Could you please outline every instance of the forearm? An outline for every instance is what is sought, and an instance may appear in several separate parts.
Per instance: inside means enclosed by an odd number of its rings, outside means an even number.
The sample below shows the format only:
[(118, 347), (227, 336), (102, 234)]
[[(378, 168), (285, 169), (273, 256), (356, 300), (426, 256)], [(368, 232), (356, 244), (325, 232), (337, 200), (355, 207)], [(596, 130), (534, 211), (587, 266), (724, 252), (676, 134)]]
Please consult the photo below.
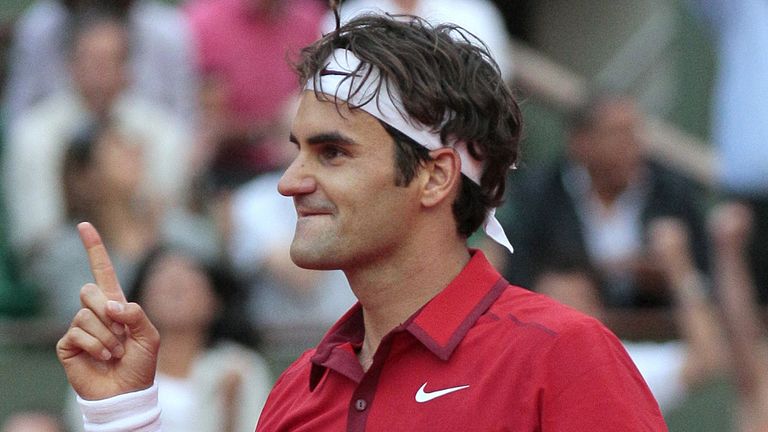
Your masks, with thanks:
[(754, 294), (753, 285), (748, 268), (744, 260), (737, 257), (721, 256), (716, 264), (716, 269), (719, 298), (730, 345), (741, 390), (750, 393), (758, 390), (764, 371), (768, 369), (768, 344), (765, 339), (766, 333), (762, 325)]
[(697, 271), (692, 271), (680, 279), (672, 282), (675, 301), (675, 314), (681, 336), (686, 342), (687, 347), (685, 373), (685, 383), (691, 385), (706, 379), (724, 367), (725, 361), (723, 354), (725, 350), (725, 341), (714, 304), (711, 300), (707, 288), (707, 279)]

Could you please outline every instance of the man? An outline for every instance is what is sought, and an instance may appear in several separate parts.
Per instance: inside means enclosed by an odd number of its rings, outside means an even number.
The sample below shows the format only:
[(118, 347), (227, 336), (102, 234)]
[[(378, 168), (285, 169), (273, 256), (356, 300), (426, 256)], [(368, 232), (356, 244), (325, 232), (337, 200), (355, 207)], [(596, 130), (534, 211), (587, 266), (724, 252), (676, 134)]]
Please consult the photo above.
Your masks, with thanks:
[[(449, 431), (486, 430), (666, 431), (656, 402), (616, 338), (596, 321), (539, 295), (509, 285), (491, 266), (480, 251), (467, 249), (466, 238), (482, 225), (492, 238), (507, 243), (491, 211), (501, 200), (506, 173), (516, 160), (521, 114), (485, 49), (469, 43), (469, 36), (452, 26), (430, 27), (419, 19), (403, 22), (379, 15), (357, 18), (304, 50), (297, 67), (306, 88), (290, 135), (299, 152), (279, 183), (279, 191), (294, 198), (298, 219), (290, 256), (302, 268), (343, 270), (359, 302), (333, 326), (318, 347), (305, 353), (278, 379), (256, 429), (260, 431)], [(159, 420), (153, 374), (158, 337), (138, 305), (125, 303), (96, 232), (87, 223), (81, 229), (98, 285), (85, 285), (82, 295), (84, 307), (57, 348), (72, 385), (81, 396), (87, 422), (102, 429), (118, 423), (123, 429), (156, 430)]]
[(66, 220), (64, 198), (61, 188), (62, 164), (67, 144), (91, 125), (108, 118), (114, 121), (122, 133), (142, 146), (149, 166), (142, 187), (155, 196), (160, 195), (169, 206), (181, 201), (188, 186), (189, 132), (170, 112), (139, 94), (130, 84), (133, 80), (129, 61), (133, 52), (130, 30), (123, 21), (102, 9), (88, 9), (73, 25), (68, 52), (73, 85), (53, 93), (27, 111), (20, 113), (8, 132), (1, 175), (8, 213), (9, 239), (20, 255), (25, 257), (50, 240), (51, 233)]
[(127, 26), (130, 37), (132, 52), (127, 65), (133, 78), (130, 84), (130, 91), (167, 112), (188, 128), (196, 119), (195, 96), (197, 78), (193, 69), (193, 42), (186, 22), (175, 6), (157, 0), (115, 0), (106, 2), (98, 0), (37, 0), (24, 3), (29, 5), (16, 21), (9, 59), (8, 81), (3, 98), (3, 113), (9, 124), (15, 123), (19, 116), (49, 96), (71, 88), (71, 79), (77, 79), (77, 75), (70, 70), (68, 63), (68, 39), (81, 15), (95, 6), (113, 14)]
[(512, 282), (530, 288), (538, 276), (565, 263), (591, 269), (599, 283), (601, 300), (608, 307), (630, 308), (668, 306), (671, 302), (671, 292), (664, 282), (661, 269), (649, 249), (649, 228), (654, 219), (671, 217), (680, 220), (691, 234), (689, 244), (695, 254), (696, 264), (700, 271), (706, 270), (707, 247), (701, 197), (690, 181), (654, 162), (645, 153), (637, 132), (644, 119), (633, 97), (614, 93), (594, 95), (585, 106), (570, 115), (567, 145), (564, 153), (552, 167), (532, 172), (528, 179), (515, 185), (509, 205), (515, 209), (505, 227), (514, 239), (519, 253), (507, 257), (505, 275)]

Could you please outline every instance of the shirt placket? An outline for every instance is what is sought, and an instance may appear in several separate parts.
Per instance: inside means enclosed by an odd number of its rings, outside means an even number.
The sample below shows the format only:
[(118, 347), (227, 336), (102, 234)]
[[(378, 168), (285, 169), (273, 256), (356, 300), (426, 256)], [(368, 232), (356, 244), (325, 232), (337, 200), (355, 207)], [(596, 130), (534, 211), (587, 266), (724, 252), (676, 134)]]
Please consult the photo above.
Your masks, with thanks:
[(369, 369), (365, 373), (355, 389), (349, 402), (348, 411), (347, 432), (365, 432), (369, 416), (373, 408), (376, 392), (381, 375), (390, 351), (395, 333), (391, 333), (383, 338), (374, 356), (373, 361)]

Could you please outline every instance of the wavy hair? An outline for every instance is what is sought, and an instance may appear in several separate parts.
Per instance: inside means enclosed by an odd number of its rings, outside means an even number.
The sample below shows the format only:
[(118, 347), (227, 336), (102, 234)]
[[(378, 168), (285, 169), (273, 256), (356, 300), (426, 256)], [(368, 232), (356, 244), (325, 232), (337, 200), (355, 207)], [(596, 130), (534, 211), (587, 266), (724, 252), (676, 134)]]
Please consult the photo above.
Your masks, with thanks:
[[(522, 124), (522, 117), (517, 103), (485, 45), (471, 33), (454, 24), (431, 25), (421, 18), (405, 15), (361, 15), (302, 50), (295, 67), (302, 86), (327, 65), (327, 60), (334, 49), (342, 48), (353, 52), (362, 62), (356, 73), (362, 78), (355, 78), (352, 93), (367, 87), (372, 68), (366, 67), (366, 63), (377, 67), (380, 77), (373, 97), (377, 97), (383, 85), (397, 90), (407, 116), (418, 121), (440, 135), (443, 144), (458, 141), (466, 143), (469, 153), (485, 165), (479, 186), (463, 175), (460, 194), (452, 206), (459, 233), (468, 237), (480, 227), (489, 209), (500, 205), (504, 194), (507, 172), (517, 161)], [(408, 184), (419, 165), (429, 158), (428, 152), (421, 151), (422, 147), (408, 137), (385, 125), (396, 144), (397, 185)], [(365, 104), (367, 100), (349, 107), (354, 110)], [(405, 146), (418, 147), (413, 151), (404, 151)]]

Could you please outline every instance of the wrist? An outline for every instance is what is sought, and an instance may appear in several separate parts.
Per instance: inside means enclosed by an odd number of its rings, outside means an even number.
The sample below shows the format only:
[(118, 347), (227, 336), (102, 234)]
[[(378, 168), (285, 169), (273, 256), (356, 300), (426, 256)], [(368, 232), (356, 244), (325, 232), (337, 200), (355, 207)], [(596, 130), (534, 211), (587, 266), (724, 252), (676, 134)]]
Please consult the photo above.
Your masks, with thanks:
[(150, 388), (134, 392), (127, 393), (100, 400), (85, 400), (78, 396), (77, 400), (83, 415), (85, 432), (154, 432), (160, 430), (160, 410), (158, 402), (158, 389), (157, 384), (153, 384)]

